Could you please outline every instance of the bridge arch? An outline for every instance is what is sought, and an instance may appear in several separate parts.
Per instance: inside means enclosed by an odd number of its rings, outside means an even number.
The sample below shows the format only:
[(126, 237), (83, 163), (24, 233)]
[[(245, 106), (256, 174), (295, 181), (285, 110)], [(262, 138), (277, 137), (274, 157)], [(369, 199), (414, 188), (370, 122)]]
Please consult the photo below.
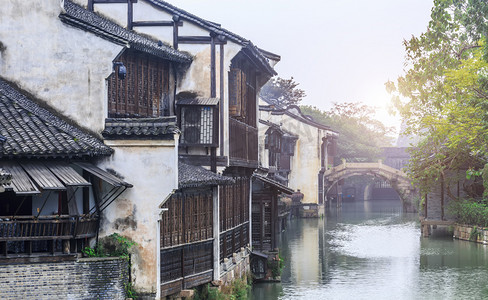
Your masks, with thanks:
[(391, 186), (398, 194), (402, 202), (404, 211), (411, 212), (416, 212), (415, 199), (418, 195), (417, 191), (411, 184), (410, 180), (403, 171), (391, 167), (383, 164), (380, 160), (378, 163), (344, 163), (338, 166), (332, 168), (324, 172), (324, 186), (325, 196), (329, 192), (331, 188), (341, 180), (350, 177), (360, 175), (367, 175), (379, 177), (389, 182)]

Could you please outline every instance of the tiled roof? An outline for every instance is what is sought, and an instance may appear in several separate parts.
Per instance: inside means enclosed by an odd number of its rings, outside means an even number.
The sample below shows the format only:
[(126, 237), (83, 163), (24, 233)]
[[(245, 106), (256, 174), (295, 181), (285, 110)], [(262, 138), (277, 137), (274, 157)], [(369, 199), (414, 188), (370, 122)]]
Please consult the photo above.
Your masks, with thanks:
[(202, 167), (189, 165), (179, 162), (178, 165), (178, 174), (179, 188), (188, 188), (193, 187), (206, 186), (225, 185), (235, 183), (234, 179), (214, 173)]
[(93, 33), (101, 37), (121, 45), (128, 45), (133, 49), (145, 52), (158, 57), (172, 61), (184, 63), (189, 63), (193, 59), (190, 55), (176, 50), (165, 44), (158, 45), (158, 41), (156, 41), (126, 29), (115, 23), (94, 13), (89, 11), (78, 5), (68, 0), (64, 0), (64, 12), (59, 16), (62, 21), (71, 25)]
[(294, 191), (294, 190), (274, 180), (264, 176), (256, 174), (253, 174), (253, 178), (254, 178), (272, 186), (278, 190), (278, 191), (291, 195)]
[(252, 42), (236, 34), (221, 27), (221, 25), (201, 18), (186, 11), (176, 7), (164, 1), (160, 0), (147, 0), (148, 2), (169, 12), (174, 15), (176, 15), (183, 19), (185, 19), (199, 25), (204, 28), (218, 35), (221, 35), (243, 46), (262, 64), (266, 71), (273, 75), (277, 74), (274, 70), (269, 64), (266, 56), (271, 56), (275, 59), (279, 58), (279, 56), (266, 51), (262, 51), (252, 44)]
[(172, 117), (146, 118), (107, 118), (105, 121), (105, 128), (102, 132), (103, 136), (108, 139), (150, 139), (154, 138), (161, 139), (173, 139), (175, 134), (180, 132), (176, 124), (176, 117)]
[(105, 155), (109, 155), (114, 151), (100, 140), (61, 119), (48, 110), (41, 107), (32, 100), (28, 98), (2, 79), (0, 79), (0, 134), (3, 138), (0, 141), (0, 156), (7, 157), (76, 157)]
[(176, 104), (179, 105), (198, 105), (209, 106), (218, 105), (219, 103), (219, 98), (188, 98), (184, 99), (178, 100)]
[[(326, 130), (337, 133), (337, 132), (333, 130), (328, 126), (317, 122), (310, 117), (303, 114), (298, 106), (294, 105), (291, 105), (285, 108), (281, 107), (277, 107), (273, 104), (271, 105), (260, 105), (259, 108), (260, 111), (268, 111), (272, 113), (270, 114), (277, 115), (281, 115), (285, 114), (291, 117), (304, 123), (315, 127), (321, 129)], [(261, 98), (265, 102), (271, 104), (268, 100)]]
[(12, 175), (8, 172), (1, 168), (0, 169), (0, 186), (7, 185), (9, 185), (10, 184), (12, 179)]

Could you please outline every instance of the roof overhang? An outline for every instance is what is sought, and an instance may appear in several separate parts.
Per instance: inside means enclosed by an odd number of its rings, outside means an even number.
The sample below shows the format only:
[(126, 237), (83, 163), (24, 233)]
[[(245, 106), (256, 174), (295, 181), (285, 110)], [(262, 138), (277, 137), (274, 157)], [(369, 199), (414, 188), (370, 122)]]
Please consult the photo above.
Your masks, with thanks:
[(0, 168), (11, 174), (11, 180), (10, 184), (4, 184), (5, 191), (13, 191), (16, 195), (25, 196), (39, 195), (43, 191), (64, 191), (69, 187), (88, 187), (92, 185), (72, 167), (76, 166), (86, 171), (115, 187), (121, 187), (130, 188), (132, 185), (101, 169), (89, 163), (83, 162), (69, 164), (64, 162), (54, 161), (47, 161), (43, 162), (37, 161), (0, 161)]
[(270, 185), (275, 188), (279, 191), (286, 194), (291, 195), (294, 191), (294, 190), (276, 181), (266, 177), (256, 174), (255, 175), (254, 173), (253, 178), (262, 182), (266, 184)]

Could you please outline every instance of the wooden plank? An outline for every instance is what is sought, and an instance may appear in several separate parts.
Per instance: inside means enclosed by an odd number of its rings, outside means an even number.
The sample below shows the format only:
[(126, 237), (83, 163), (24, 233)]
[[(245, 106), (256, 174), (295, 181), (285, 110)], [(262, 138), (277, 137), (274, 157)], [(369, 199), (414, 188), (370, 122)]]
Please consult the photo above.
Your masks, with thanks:
[(21, 166), (14, 162), (8, 161), (10, 162), (4, 161), (0, 165), (4, 170), (12, 175), (12, 179), (11, 184), (14, 192), (18, 195), (29, 195), (40, 194), (40, 192), (33, 182)]
[(60, 179), (63, 184), (67, 186), (91, 186), (91, 183), (86, 180), (83, 176), (77, 173), (74, 169), (70, 167), (66, 164), (60, 163), (50, 162), (45, 164), (49, 169), (56, 177)]
[(184, 278), (184, 284), (183, 282), (184, 289), (188, 289), (207, 283), (212, 281), (213, 277), (213, 270), (211, 269), (198, 274), (192, 275)]
[(434, 225), (445, 226), (454, 225), (455, 223), (455, 221), (441, 220), (427, 220), (423, 219), (425, 220), (421, 220), (421, 225)]
[(22, 162), (21, 165), (24, 169), (30, 176), (30, 177), (34, 179), (38, 186), (43, 190), (66, 190), (66, 188), (63, 184), (44, 164), (37, 162)]
[(161, 293), (161, 297), (165, 297), (169, 295), (171, 295), (177, 293), (181, 291), (183, 286), (183, 278), (182, 278), (166, 283), (162, 283), (160, 286)]
[[(209, 36), (178, 36), (178, 43), (181, 44), (211, 44), (211, 37)], [(226, 41), (222, 41), (218, 39), (217, 38), (214, 42), (217, 45), (224, 44), (228, 43)]]

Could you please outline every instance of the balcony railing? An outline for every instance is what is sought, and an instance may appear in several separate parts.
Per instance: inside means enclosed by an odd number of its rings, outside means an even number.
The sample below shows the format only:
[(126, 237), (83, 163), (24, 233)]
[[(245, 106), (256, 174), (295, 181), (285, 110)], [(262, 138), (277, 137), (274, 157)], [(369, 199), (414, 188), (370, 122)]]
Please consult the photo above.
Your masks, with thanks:
[(257, 165), (258, 161), (258, 129), (239, 121), (229, 117), (229, 125), (230, 133), (229, 131), (230, 141), (229, 150), (230, 154), (231, 164)]
[(37, 217), (31, 216), (17, 216), (13, 217), (5, 216), (0, 216), (0, 241), (25, 241), (48, 240), (58, 240), (79, 239), (93, 237), (97, 234), (98, 218), (94, 217), (80, 216), (68, 216), (64, 215), (60, 216), (41, 216)]

